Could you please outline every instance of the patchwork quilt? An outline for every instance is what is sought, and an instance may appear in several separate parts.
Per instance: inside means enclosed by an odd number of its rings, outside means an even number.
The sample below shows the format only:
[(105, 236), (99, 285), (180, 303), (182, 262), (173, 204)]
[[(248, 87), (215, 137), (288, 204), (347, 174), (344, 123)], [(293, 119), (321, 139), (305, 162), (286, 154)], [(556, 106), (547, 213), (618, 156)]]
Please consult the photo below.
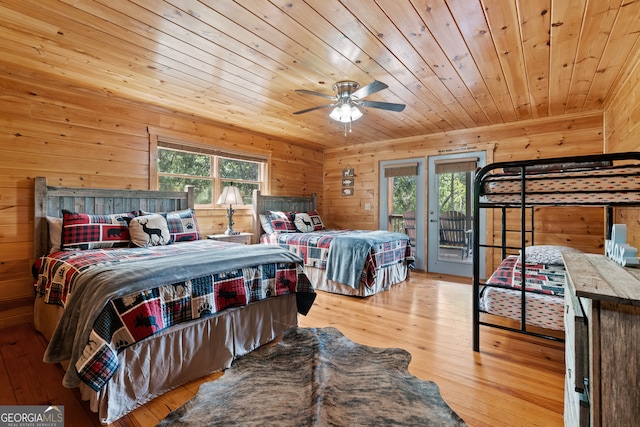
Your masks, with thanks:
[[(326, 270), (331, 264), (330, 256), (332, 256), (330, 249), (333, 241), (337, 238), (345, 242), (350, 239), (354, 247), (364, 248), (365, 256), (360, 256), (358, 251), (341, 250), (335, 251), (335, 256), (341, 259), (344, 266), (358, 269), (359, 283), (345, 283), (355, 288), (361, 284), (370, 288), (374, 283), (378, 269), (404, 262), (411, 258), (411, 249), (408, 236), (400, 233), (360, 230), (332, 230), (324, 229), (324, 230), (305, 233), (286, 233), (264, 234), (261, 239), (262, 243), (279, 245), (302, 258), (305, 266), (317, 268)], [(391, 237), (379, 238), (380, 232)], [(345, 244), (340, 246), (350, 246), (347, 242)], [(340, 270), (336, 274), (340, 275)]]
[[(527, 325), (556, 330), (564, 330), (564, 286), (566, 282), (566, 273), (563, 264), (546, 264), (535, 262), (531, 262), (526, 265), (526, 277), (525, 281), (526, 297), (526, 319)], [(504, 259), (499, 267), (489, 279), (486, 286), (481, 289), (479, 302), (481, 311), (515, 320), (520, 322), (522, 311), (521, 293), (522, 285), (520, 256), (512, 255)], [(531, 257), (527, 259), (545, 259), (545, 256)]]
[[(566, 281), (566, 271), (563, 265), (550, 265), (535, 263), (527, 263), (525, 270), (525, 291), (549, 295), (564, 296), (564, 289)], [(489, 279), (486, 284), (500, 287), (520, 290), (522, 286), (521, 274), (522, 276), (521, 257), (515, 255), (511, 255), (504, 259), (500, 265)]]
[(242, 306), (271, 297), (293, 293), (309, 297), (298, 307), (310, 307), (315, 296), (313, 288), (305, 274), (299, 258), (279, 248), (260, 245), (246, 246), (211, 240), (201, 240), (170, 245), (145, 248), (107, 249), (56, 252), (43, 258), (36, 286), (36, 294), (49, 303), (63, 305), (65, 311), (45, 353), (45, 361), (58, 362), (67, 359), (71, 361), (63, 382), (65, 386), (73, 387), (82, 381), (98, 392), (113, 375), (118, 367), (117, 353), (124, 348), (173, 325), (217, 313), (228, 308)]

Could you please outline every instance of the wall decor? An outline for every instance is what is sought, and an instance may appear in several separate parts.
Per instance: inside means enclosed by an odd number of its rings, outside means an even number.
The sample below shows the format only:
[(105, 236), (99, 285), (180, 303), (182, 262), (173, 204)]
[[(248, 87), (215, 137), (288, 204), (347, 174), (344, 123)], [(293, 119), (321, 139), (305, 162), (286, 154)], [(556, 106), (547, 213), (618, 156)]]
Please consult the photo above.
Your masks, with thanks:
[(353, 187), (354, 185), (354, 178), (350, 177), (351, 178), (343, 178), (342, 181), (342, 186), (345, 187)]
[(354, 188), (352, 187), (343, 187), (342, 190), (342, 196), (353, 196), (354, 194)]
[(345, 177), (353, 177), (354, 175), (354, 168), (348, 166), (342, 170), (342, 176)]

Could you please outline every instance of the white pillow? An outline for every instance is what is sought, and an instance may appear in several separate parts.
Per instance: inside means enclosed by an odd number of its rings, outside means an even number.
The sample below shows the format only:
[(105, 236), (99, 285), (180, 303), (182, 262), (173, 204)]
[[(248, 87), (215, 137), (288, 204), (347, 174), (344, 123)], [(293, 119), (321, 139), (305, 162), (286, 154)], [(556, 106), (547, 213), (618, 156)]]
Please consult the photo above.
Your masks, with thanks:
[(170, 244), (171, 237), (165, 216), (158, 214), (151, 214), (149, 215), (139, 216), (131, 220), (129, 224), (129, 232), (132, 245), (142, 247), (165, 245)]
[(48, 224), (49, 238), (50, 248), (49, 253), (60, 251), (61, 249), (62, 234), (63, 218), (59, 217), (55, 217), (47, 216), (46, 219)]

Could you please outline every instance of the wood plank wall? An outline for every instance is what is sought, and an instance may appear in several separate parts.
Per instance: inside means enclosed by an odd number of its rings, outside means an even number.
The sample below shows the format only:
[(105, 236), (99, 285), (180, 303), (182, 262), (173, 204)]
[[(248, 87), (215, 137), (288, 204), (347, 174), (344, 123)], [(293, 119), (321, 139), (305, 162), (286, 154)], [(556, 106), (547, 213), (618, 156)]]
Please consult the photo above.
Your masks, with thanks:
[[(379, 161), (422, 157), (466, 151), (487, 151), (487, 162), (603, 153), (603, 113), (596, 112), (589, 114), (566, 115), (558, 118), (531, 120), (513, 124), (499, 125), (419, 137), (384, 141), (366, 146), (361, 145), (325, 150), (324, 175), (324, 214), (333, 226), (339, 227), (373, 229), (378, 227), (378, 193)], [(541, 208), (536, 211), (536, 244), (568, 244), (590, 252), (600, 252), (603, 245), (603, 210), (599, 208), (562, 208), (561, 214), (553, 208)], [(341, 196), (341, 171), (347, 166), (355, 168), (355, 193), (353, 197)], [(365, 203), (371, 203), (372, 210), (364, 210)], [(357, 127), (361, 123), (355, 123), (353, 131), (357, 133)], [(425, 236), (425, 249), (429, 237)]]
[[(278, 195), (305, 195), (317, 192), (320, 206), (322, 202), (322, 171), (323, 154), (320, 150), (300, 147), (265, 136), (213, 125), (209, 122), (185, 115), (177, 115), (168, 110), (135, 104), (103, 93), (93, 93), (56, 81), (34, 81), (25, 73), (0, 67), (0, 197), (0, 327), (32, 321), (33, 281), (31, 274), (33, 246), (33, 177), (46, 176), (50, 185), (115, 188), (149, 189), (149, 138), (146, 127), (164, 130), (172, 136), (182, 135), (187, 142), (191, 138), (228, 148), (265, 150), (271, 153), (271, 193)], [(227, 224), (225, 209), (197, 210), (201, 232), (208, 234), (224, 232)], [(250, 209), (237, 207), (235, 230), (251, 232), (252, 216)]]
[[(632, 71), (605, 109), (605, 152), (617, 152), (640, 151), (640, 65), (636, 60), (636, 67)], [(625, 208), (627, 209), (617, 209), (615, 214), (616, 222), (627, 224), (627, 243), (640, 249), (640, 209)]]

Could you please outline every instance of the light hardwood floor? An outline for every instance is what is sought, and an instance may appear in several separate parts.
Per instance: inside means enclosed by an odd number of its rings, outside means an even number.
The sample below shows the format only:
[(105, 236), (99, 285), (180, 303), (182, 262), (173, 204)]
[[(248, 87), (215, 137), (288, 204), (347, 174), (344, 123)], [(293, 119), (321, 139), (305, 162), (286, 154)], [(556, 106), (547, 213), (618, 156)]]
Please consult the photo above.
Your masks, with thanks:
[[(320, 293), (308, 316), (300, 318), (300, 327), (335, 327), (354, 341), (371, 346), (404, 348), (412, 354), (410, 372), (418, 378), (435, 381), (439, 386), (443, 397), (458, 414), (471, 426), (561, 426), (563, 421), (564, 347), (562, 343), (529, 337), (491, 328), (482, 328), (480, 353), (473, 353), (471, 346), (471, 285), (468, 279), (414, 272), (409, 280), (389, 291), (364, 299)], [(46, 342), (29, 324), (19, 327), (0, 330), (0, 404), (63, 404), (68, 427), (99, 425), (97, 418), (74, 392), (61, 386), (62, 371), (59, 367), (41, 362)], [(170, 411), (180, 406), (196, 393), (200, 384), (218, 378), (221, 374), (217, 373), (185, 385), (152, 401), (112, 425), (117, 426), (153, 426)]]

